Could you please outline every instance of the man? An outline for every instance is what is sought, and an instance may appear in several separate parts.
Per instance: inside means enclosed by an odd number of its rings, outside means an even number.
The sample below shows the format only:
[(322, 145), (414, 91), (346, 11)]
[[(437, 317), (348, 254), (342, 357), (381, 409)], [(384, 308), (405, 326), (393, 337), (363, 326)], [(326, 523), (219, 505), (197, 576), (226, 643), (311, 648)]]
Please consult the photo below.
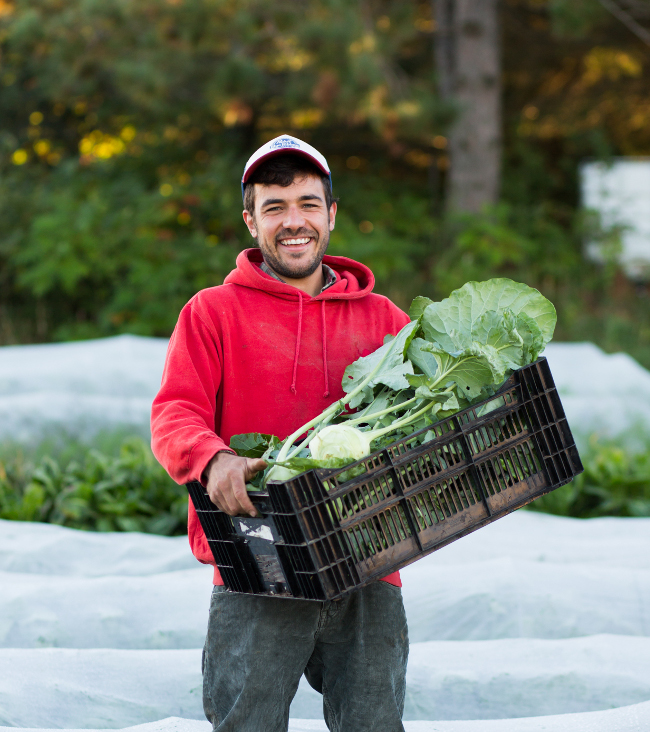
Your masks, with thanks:
[[(344, 395), (341, 382), (345, 366), (382, 345), (385, 334), (396, 334), (409, 318), (386, 298), (372, 293), (375, 278), (367, 267), (350, 259), (325, 255), (337, 212), (327, 161), (316, 149), (291, 136), (281, 136), (263, 146), (249, 160), (243, 174), (244, 220), (258, 248), (243, 251), (223, 285), (200, 291), (183, 309), (170, 341), (161, 388), (152, 409), (152, 446), (157, 458), (179, 484), (201, 479), (212, 501), (229, 515), (256, 514), (244, 484), (265, 465), (263, 461), (238, 457), (227, 446), (232, 435), (248, 432), (271, 433), (282, 439)], [(216, 567), (203, 661), (204, 709), (216, 732), (286, 732), (289, 708), (302, 674), (323, 695), (324, 715), (329, 729), (338, 732), (401, 732), (408, 640), (398, 572), (333, 602), (291, 600), (226, 592)], [(188, 527), (191, 549), (200, 562), (215, 563), (190, 501)]]

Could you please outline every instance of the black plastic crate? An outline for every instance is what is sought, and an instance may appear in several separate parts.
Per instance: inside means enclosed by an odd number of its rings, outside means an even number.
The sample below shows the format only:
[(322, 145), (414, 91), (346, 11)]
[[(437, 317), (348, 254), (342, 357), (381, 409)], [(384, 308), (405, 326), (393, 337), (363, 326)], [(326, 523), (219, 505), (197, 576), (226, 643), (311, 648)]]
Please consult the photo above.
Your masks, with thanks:
[[(464, 410), (419, 432), (432, 432), (433, 438), (419, 446), (413, 434), (341, 470), (311, 470), (282, 483), (269, 482), (265, 493), (249, 495), (264, 518), (230, 517), (216, 508), (198, 482), (188, 484), (189, 492), (226, 586), (233, 591), (317, 600), (333, 599), (388, 574), (505, 515), (564, 484), (583, 471), (582, 465), (547, 363), (545, 357), (515, 372), (494, 397)], [(350, 471), (362, 473), (350, 479)]]

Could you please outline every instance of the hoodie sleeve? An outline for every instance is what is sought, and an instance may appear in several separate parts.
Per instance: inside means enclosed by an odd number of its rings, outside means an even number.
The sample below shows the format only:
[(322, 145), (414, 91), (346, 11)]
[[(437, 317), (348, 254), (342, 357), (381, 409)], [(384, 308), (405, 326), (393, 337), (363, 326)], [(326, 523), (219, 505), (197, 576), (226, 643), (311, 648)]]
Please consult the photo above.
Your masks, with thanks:
[(194, 480), (199, 480), (208, 463), (217, 452), (230, 449), (215, 431), (215, 411), (218, 390), (222, 376), (221, 342), (213, 328), (209, 328), (197, 312), (192, 301), (182, 310), (169, 344), (160, 389), (153, 402), (151, 419), (152, 449), (157, 459), (179, 485)]

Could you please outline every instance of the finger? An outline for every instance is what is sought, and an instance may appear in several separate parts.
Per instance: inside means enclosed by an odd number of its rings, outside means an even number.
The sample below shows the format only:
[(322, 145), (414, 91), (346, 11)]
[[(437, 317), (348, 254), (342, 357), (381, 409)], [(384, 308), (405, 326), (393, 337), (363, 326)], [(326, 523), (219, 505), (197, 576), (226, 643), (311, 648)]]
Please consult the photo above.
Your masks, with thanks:
[(233, 482), (233, 498), (237, 501), (239, 513), (248, 514), (254, 517), (257, 517), (257, 511), (250, 500), (246, 486), (240, 475), (237, 480)]
[(227, 485), (227, 487), (223, 489), (221, 499), (225, 506), (225, 512), (232, 516), (237, 516), (242, 512), (240, 504), (236, 494), (236, 489), (232, 482)]
[(249, 502), (244, 478), (245, 470), (245, 463), (242, 463), (231, 470), (224, 476), (220, 483), (220, 497), (221, 501), (225, 506), (225, 512), (232, 516), (247, 514), (256, 515), (251, 513), (251, 508), (254, 512), (254, 507), (247, 505)]
[(221, 475), (217, 481), (216, 476), (209, 482), (207, 490), (211, 500), (220, 510), (230, 515), (236, 515), (238, 507), (237, 501), (233, 500), (231, 496), (232, 492), (231, 479), (228, 475)]
[(208, 484), (206, 491), (212, 503), (217, 506), (220, 510), (225, 511), (225, 505), (223, 502), (220, 489), (216, 484)]
[(220, 499), (219, 494), (214, 491), (208, 493), (210, 499), (213, 504), (221, 511), (225, 511), (224, 505)]
[(252, 503), (245, 488), (244, 489), (244, 494), (237, 496), (241, 511), (243, 513), (249, 514), (252, 517), (257, 517), (258, 513), (256, 509)]
[(257, 473), (266, 469), (267, 465), (266, 461), (262, 459), (257, 459), (247, 458), (246, 468), (245, 472), (245, 476), (246, 480), (252, 479)]

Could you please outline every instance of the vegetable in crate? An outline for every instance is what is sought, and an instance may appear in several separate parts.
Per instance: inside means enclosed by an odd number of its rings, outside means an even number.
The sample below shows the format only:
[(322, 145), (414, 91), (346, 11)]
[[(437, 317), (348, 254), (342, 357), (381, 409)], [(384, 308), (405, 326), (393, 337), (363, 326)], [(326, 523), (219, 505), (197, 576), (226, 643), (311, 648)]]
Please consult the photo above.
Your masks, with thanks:
[[(347, 394), (281, 442), (276, 437), (261, 435), (236, 435), (230, 445), (241, 454), (252, 456), (249, 445), (256, 445), (255, 456), (264, 456), (270, 467), (256, 480), (258, 487), (267, 480), (286, 480), (313, 467), (339, 468), (365, 457), (372, 451), (445, 418), (473, 403), (490, 397), (513, 371), (535, 361), (552, 337), (556, 321), (555, 307), (535, 289), (504, 277), (481, 282), (469, 282), (438, 303), (419, 296), (413, 301), (409, 313), (412, 319), (395, 337), (387, 336), (384, 345), (369, 355), (358, 359), (345, 370), (342, 387)], [(426, 441), (432, 437), (425, 432), (420, 441)], [(306, 433), (301, 443), (295, 444)]]

